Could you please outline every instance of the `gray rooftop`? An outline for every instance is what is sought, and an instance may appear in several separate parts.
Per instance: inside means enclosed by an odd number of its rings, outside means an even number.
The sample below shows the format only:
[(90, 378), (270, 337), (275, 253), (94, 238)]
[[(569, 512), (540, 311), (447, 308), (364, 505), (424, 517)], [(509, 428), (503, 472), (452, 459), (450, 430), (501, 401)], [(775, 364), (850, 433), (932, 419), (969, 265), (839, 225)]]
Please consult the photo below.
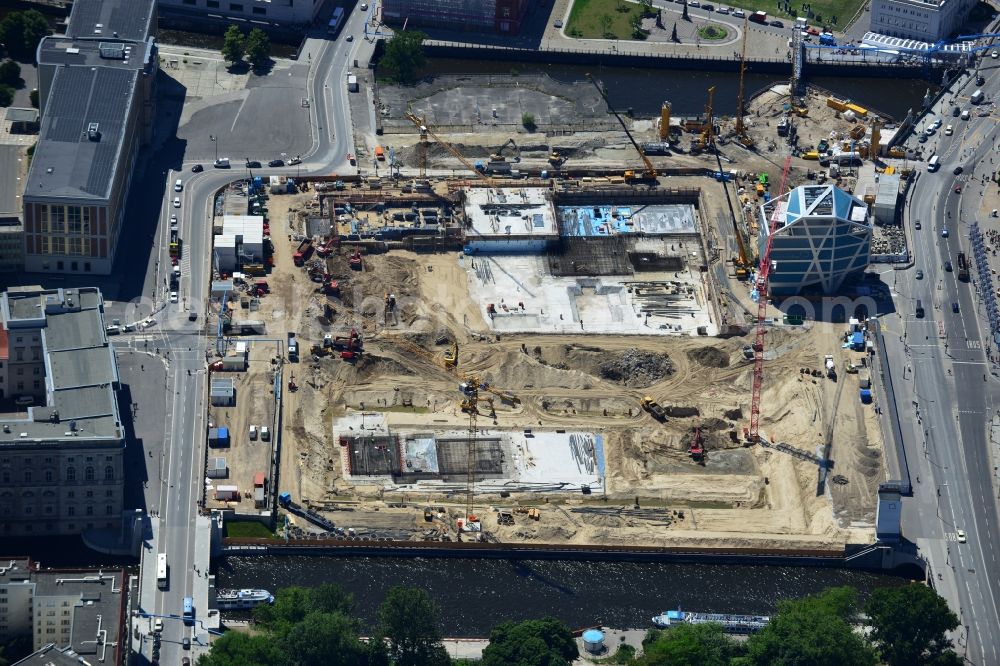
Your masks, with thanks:
[(12, 666), (81, 666), (80, 656), (69, 647), (60, 648), (53, 644), (48, 644), (29, 656), (17, 662)]
[(3, 143), (0, 147), (0, 219), (20, 216), (21, 206), (18, 197), (20, 193), (18, 160), (22, 146)]
[(75, 446), (89, 444), (119, 446), (123, 437), (116, 394), (119, 378), (113, 350), (106, 336), (101, 294), (95, 287), (37, 292), (5, 292), (0, 299), (0, 308), (6, 329), (25, 330), (40, 329), (44, 351), (47, 393), (45, 406), (30, 407), (27, 418), (4, 421), (0, 433), (0, 445), (70, 442)]
[(13, 107), (7, 107), (5, 114), (5, 120), (8, 122), (37, 122), (39, 115), (39, 111), (33, 108)]
[[(71, 597), (78, 600), (73, 612), (71, 641), (70, 646), (78, 655), (106, 655), (103, 663), (114, 663), (114, 645), (118, 640), (123, 610), (122, 597), (123, 571), (86, 570), (82, 571), (37, 571), (32, 577), (35, 587), (36, 600), (39, 596)], [(107, 632), (103, 645), (97, 642), (99, 629)], [(95, 663), (91, 657), (88, 662)]]
[[(55, 72), (26, 186), (25, 195), (35, 197), (61, 197), (104, 200), (109, 198), (125, 136), (125, 125), (136, 93), (140, 69), (112, 67), (59, 67)], [(97, 123), (97, 136), (89, 136), (88, 129), (92, 123)]]
[(154, 31), (155, 27), (153, 23), (155, 0), (74, 0), (66, 35), (72, 38), (111, 38), (116, 37), (128, 40), (142, 41)]
[(23, 581), (30, 578), (30, 560), (27, 558), (5, 558), (0, 561), (0, 584), (6, 584)]

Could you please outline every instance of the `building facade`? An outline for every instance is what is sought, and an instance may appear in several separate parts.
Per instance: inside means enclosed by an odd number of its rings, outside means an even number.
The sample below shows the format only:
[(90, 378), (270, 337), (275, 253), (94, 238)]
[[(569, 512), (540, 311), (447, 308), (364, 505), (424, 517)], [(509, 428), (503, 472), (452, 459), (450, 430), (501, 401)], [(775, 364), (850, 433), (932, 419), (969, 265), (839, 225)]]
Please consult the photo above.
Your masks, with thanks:
[(848, 277), (862, 273), (868, 267), (871, 248), (872, 227), (867, 206), (863, 201), (832, 185), (809, 185), (799, 187), (760, 206), (759, 256), (764, 256), (772, 222), (775, 226), (770, 258), (769, 290), (772, 296), (796, 295), (804, 292), (835, 293)]
[(976, 4), (976, 0), (872, 0), (870, 8), (871, 17), (870, 31), (895, 37), (918, 40), (933, 43), (956, 34)]
[(63, 663), (62, 656), (70, 657), (79, 663), (119, 665), (124, 648), (119, 639), (123, 636), (125, 613), (125, 599), (122, 591), (125, 586), (124, 571), (82, 570), (41, 570), (28, 558), (13, 558), (0, 563), (0, 641), (5, 642), (15, 638), (31, 637), (34, 651), (50, 655), (48, 660), (31, 661), (32, 657), (25, 658), (24, 663)]
[(529, 10), (534, 3), (530, 0), (382, 0), (382, 19), (393, 25), (425, 26), (467, 31), (483, 31), (510, 34), (518, 33)]
[(3, 397), (16, 396), (23, 412), (0, 423), (0, 537), (80, 534), (92, 529), (120, 529), (124, 495), (124, 431), (118, 411), (117, 392), (120, 384), (114, 352), (106, 336), (101, 292), (93, 288), (39, 291), (28, 289), (7, 291), (0, 298), (2, 365)]
[(0, 273), (24, 271), (23, 242), (23, 226), (21, 221), (23, 180), (21, 176), (21, 165), (25, 155), (25, 147), (19, 144), (2, 144), (0, 148)]
[(156, 25), (155, 0), (79, 0), (73, 4), (66, 36), (45, 37), (37, 51), (41, 126), (24, 193), (23, 204), (25, 270), (36, 272), (110, 274), (124, 223), (125, 205), (140, 148), (152, 137), (156, 73), (159, 66), (154, 34)]
[(166, 11), (182, 13), (193, 16), (200, 14), (205, 18), (233, 18), (271, 24), (298, 25), (313, 23), (324, 4), (325, 0), (158, 0), (160, 7)]

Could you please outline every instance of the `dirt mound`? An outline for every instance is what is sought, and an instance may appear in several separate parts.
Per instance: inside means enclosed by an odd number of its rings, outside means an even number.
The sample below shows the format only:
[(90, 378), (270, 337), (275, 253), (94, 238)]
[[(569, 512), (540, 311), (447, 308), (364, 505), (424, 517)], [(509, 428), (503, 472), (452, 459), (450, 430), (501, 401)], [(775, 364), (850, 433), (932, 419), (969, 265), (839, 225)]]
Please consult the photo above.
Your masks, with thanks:
[(669, 417), (680, 418), (692, 417), (700, 415), (700, 411), (697, 407), (691, 406), (664, 406), (664, 410)]
[(393, 359), (365, 353), (353, 364), (336, 359), (322, 362), (334, 365), (333, 374), (335, 379), (343, 381), (356, 382), (366, 381), (377, 377), (396, 376), (412, 376), (414, 372)]
[(698, 349), (687, 351), (688, 358), (694, 362), (706, 367), (717, 368), (727, 368), (730, 364), (729, 354), (715, 347), (706, 347)]
[(641, 388), (648, 387), (673, 373), (673, 365), (668, 355), (631, 348), (614, 358), (606, 360), (600, 364), (599, 371), (602, 378), (622, 383), (627, 386)]
[(736, 421), (743, 419), (743, 413), (741, 408), (737, 407), (737, 408), (726, 410), (723, 412), (723, 416), (728, 419)]

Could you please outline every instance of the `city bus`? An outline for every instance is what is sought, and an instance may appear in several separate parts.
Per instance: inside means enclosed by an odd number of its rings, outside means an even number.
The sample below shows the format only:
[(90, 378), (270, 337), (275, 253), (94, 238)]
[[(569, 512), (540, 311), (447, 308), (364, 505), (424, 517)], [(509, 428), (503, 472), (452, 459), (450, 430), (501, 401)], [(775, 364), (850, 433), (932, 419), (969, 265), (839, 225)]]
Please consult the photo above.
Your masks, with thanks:
[(193, 603), (193, 597), (184, 597), (183, 602), (183, 623), (190, 626), (195, 624), (195, 619)]
[(168, 575), (167, 556), (164, 552), (157, 555), (157, 585), (159, 589), (166, 589), (168, 586)]
[(344, 9), (341, 7), (336, 7), (333, 12), (331, 18), (328, 23), (328, 34), (335, 36), (339, 31), (343, 22), (344, 16)]

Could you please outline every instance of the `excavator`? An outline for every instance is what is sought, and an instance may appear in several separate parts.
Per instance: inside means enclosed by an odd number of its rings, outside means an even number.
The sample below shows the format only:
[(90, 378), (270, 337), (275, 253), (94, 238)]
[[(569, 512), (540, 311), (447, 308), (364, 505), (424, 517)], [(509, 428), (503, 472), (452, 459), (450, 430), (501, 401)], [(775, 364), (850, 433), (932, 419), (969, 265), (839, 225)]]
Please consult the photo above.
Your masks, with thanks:
[(638, 153), (643, 162), (644, 168), (643, 172), (638, 176), (634, 170), (627, 170), (622, 174), (627, 182), (642, 181), (656, 182), (658, 173), (654, 166), (631, 133), (626, 123), (614, 108), (602, 87), (601, 87), (588, 72), (587, 77), (597, 90), (607, 105), (609, 110), (616, 118), (635, 149)]

